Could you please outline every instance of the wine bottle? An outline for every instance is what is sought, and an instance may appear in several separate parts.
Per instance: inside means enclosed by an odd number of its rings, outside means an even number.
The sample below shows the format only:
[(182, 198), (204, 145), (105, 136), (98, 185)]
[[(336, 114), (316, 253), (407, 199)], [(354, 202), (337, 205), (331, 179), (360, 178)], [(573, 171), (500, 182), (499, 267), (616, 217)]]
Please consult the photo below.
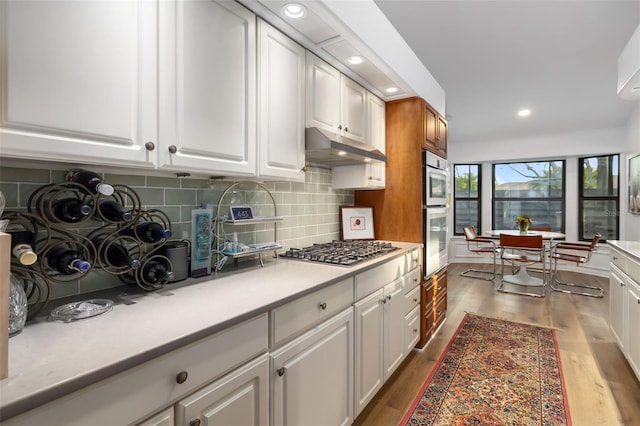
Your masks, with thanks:
[(103, 239), (95, 238), (93, 243), (99, 251), (99, 255), (103, 262), (114, 267), (130, 267), (134, 269), (140, 268), (141, 264), (139, 260), (135, 259), (130, 256), (126, 247), (119, 243), (115, 242), (110, 243)]
[(35, 263), (38, 257), (33, 248), (35, 237), (33, 232), (25, 229), (22, 224), (10, 224), (7, 228), (7, 233), (11, 235), (11, 252), (14, 257), (17, 258), (20, 263), (27, 266)]
[(78, 250), (73, 249), (59, 245), (50, 249), (47, 256), (47, 263), (50, 268), (65, 275), (71, 275), (78, 272), (83, 273), (87, 272), (91, 269), (91, 265)]
[(105, 219), (112, 222), (123, 222), (128, 223), (133, 219), (131, 213), (125, 211), (121, 204), (113, 200), (104, 200), (99, 203), (98, 208), (101, 216)]
[(173, 279), (173, 272), (169, 270), (169, 265), (165, 262), (161, 260), (150, 260), (144, 264), (141, 270), (141, 278), (145, 283), (150, 284), (157, 284), (164, 283), (172, 279)]
[(172, 237), (172, 231), (164, 228), (161, 224), (154, 222), (143, 222), (132, 228), (126, 228), (124, 232), (129, 236), (136, 237), (143, 242), (153, 244), (165, 239)]
[(92, 211), (92, 207), (84, 203), (80, 199), (71, 197), (53, 201), (50, 211), (46, 208), (45, 215), (50, 219), (68, 223), (76, 223), (81, 221), (87, 217)]
[(66, 181), (78, 183), (93, 193), (106, 195), (107, 196), (112, 195), (114, 191), (113, 187), (103, 182), (102, 178), (97, 173), (82, 169), (73, 169), (66, 173)]

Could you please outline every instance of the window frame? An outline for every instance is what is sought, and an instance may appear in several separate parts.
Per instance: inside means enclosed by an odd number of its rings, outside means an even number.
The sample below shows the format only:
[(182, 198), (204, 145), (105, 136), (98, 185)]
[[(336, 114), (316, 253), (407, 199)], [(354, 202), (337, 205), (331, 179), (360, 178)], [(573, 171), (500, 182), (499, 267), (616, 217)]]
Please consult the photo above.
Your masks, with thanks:
[[(456, 204), (458, 200), (465, 201), (473, 201), (477, 200), (478, 204), (478, 209), (477, 213), (478, 217), (478, 227), (476, 230), (478, 234), (482, 233), (482, 163), (457, 163), (453, 165), (452, 172), (453, 201), (454, 202), (453, 209), (453, 235), (457, 236), (464, 235), (464, 232), (456, 232)], [(478, 175), (478, 197), (456, 197), (455, 172), (457, 166), (477, 166), (478, 170), (477, 177)]]
[[(619, 239), (620, 233), (620, 167), (621, 155), (619, 154), (607, 154), (587, 156), (578, 158), (578, 241), (591, 241), (592, 238), (583, 238), (585, 224), (583, 220), (584, 206), (584, 200), (599, 200), (603, 201), (610, 200), (615, 200), (617, 214), (615, 214), (615, 225), (616, 229), (615, 236), (615, 240)], [(584, 196), (584, 160), (595, 158), (602, 158), (604, 157), (608, 157), (610, 161), (610, 170), (612, 170), (613, 157), (617, 157), (618, 163), (618, 181), (617, 196)], [(599, 242), (606, 242), (606, 236), (602, 236)], [(609, 183), (613, 184), (613, 174), (610, 175)]]
[[(492, 229), (496, 229), (496, 217), (495, 213), (496, 209), (496, 203), (503, 201), (516, 201), (529, 200), (546, 202), (551, 201), (560, 201), (562, 206), (561, 221), (561, 229), (558, 231), (564, 234), (566, 233), (566, 211), (567, 207), (566, 202), (566, 188), (567, 184), (566, 177), (566, 159), (547, 159), (545, 160), (531, 160), (513, 161), (492, 163), (492, 189), (491, 216)], [(514, 164), (539, 163), (552, 163), (555, 162), (560, 162), (562, 165), (562, 182), (561, 197), (539, 197), (533, 198), (511, 197), (496, 197), (496, 166)]]

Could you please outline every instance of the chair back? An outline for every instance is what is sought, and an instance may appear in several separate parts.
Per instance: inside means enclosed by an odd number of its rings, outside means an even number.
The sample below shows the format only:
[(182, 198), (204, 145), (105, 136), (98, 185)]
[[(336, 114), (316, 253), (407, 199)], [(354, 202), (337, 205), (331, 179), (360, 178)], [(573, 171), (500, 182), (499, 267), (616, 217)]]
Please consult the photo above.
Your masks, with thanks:
[(530, 226), (528, 229), (532, 231), (539, 231), (548, 232), (552, 232), (553, 230), (551, 227), (547, 226)]
[(542, 249), (543, 245), (542, 235), (518, 235), (500, 234), (500, 246), (505, 247), (523, 248), (538, 249)]
[(598, 233), (596, 233), (593, 238), (590, 245), (590, 250), (594, 250), (599, 241), (601, 237), (602, 236)]
[(469, 226), (471, 227), (465, 227), (463, 231), (464, 231), (465, 239), (468, 241), (474, 240), (477, 236), (477, 234), (474, 226)]

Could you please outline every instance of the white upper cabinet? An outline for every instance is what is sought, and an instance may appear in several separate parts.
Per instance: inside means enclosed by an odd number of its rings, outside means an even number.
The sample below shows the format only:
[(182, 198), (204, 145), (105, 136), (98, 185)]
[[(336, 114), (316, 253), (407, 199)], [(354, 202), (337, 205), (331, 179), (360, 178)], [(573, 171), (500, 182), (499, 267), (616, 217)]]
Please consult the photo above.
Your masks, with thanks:
[(193, 1), (162, 2), (160, 12), (161, 35), (160, 40), (160, 136), (159, 158), (161, 168), (180, 171), (197, 171), (209, 173), (254, 176), (256, 172), (255, 114), (256, 104), (256, 30), (255, 15), (234, 1)]
[(366, 105), (367, 91), (361, 86), (343, 75), (341, 75), (341, 123), (339, 127), (343, 135), (362, 143), (369, 143), (366, 139)]
[[(357, 189), (361, 190), (374, 189), (384, 189), (386, 184), (386, 165), (383, 163), (372, 163), (374, 164), (353, 165), (333, 167), (332, 172), (332, 187), (335, 189)], [(383, 153), (385, 153), (385, 143), (386, 139), (385, 130), (385, 103), (374, 95), (367, 91), (366, 95), (365, 124), (366, 122), (365, 134), (365, 141), (369, 144)]]
[(0, 93), (0, 136), (2, 140), (0, 155), (17, 158), (115, 165), (155, 167), (157, 153), (145, 150), (145, 143), (157, 141), (157, 3), (153, 1), (82, 2), (58, 0), (49, 2), (15, 1), (2, 2), (0, 9), (3, 37), (2, 62), (0, 79), (5, 85)]
[(306, 112), (307, 116), (306, 123), (307, 127), (318, 127), (337, 134), (343, 135), (362, 143), (366, 143), (366, 103), (367, 91), (363, 87), (351, 80), (327, 63), (313, 54), (307, 51), (307, 107)]
[(258, 91), (259, 95), (258, 122), (258, 176), (264, 178), (284, 178), (289, 180), (304, 181), (305, 149), (305, 49), (262, 20), (258, 18)]
[(340, 110), (341, 106), (340, 97), (340, 72), (313, 54), (307, 51), (306, 56), (306, 87), (306, 127), (318, 127), (334, 133), (340, 133)]

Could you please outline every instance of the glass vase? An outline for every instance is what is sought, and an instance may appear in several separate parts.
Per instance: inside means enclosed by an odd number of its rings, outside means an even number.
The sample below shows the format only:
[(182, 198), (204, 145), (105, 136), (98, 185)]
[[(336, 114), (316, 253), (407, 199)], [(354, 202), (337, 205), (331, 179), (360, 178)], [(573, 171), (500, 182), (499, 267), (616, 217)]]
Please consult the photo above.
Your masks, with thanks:
[(10, 277), (10, 300), (9, 323), (9, 337), (19, 334), (22, 331), (25, 325), (27, 314), (27, 297), (23, 286), (18, 279), (11, 274)]
[(529, 223), (525, 222), (522, 222), (518, 224), (520, 234), (527, 234), (529, 227)]

